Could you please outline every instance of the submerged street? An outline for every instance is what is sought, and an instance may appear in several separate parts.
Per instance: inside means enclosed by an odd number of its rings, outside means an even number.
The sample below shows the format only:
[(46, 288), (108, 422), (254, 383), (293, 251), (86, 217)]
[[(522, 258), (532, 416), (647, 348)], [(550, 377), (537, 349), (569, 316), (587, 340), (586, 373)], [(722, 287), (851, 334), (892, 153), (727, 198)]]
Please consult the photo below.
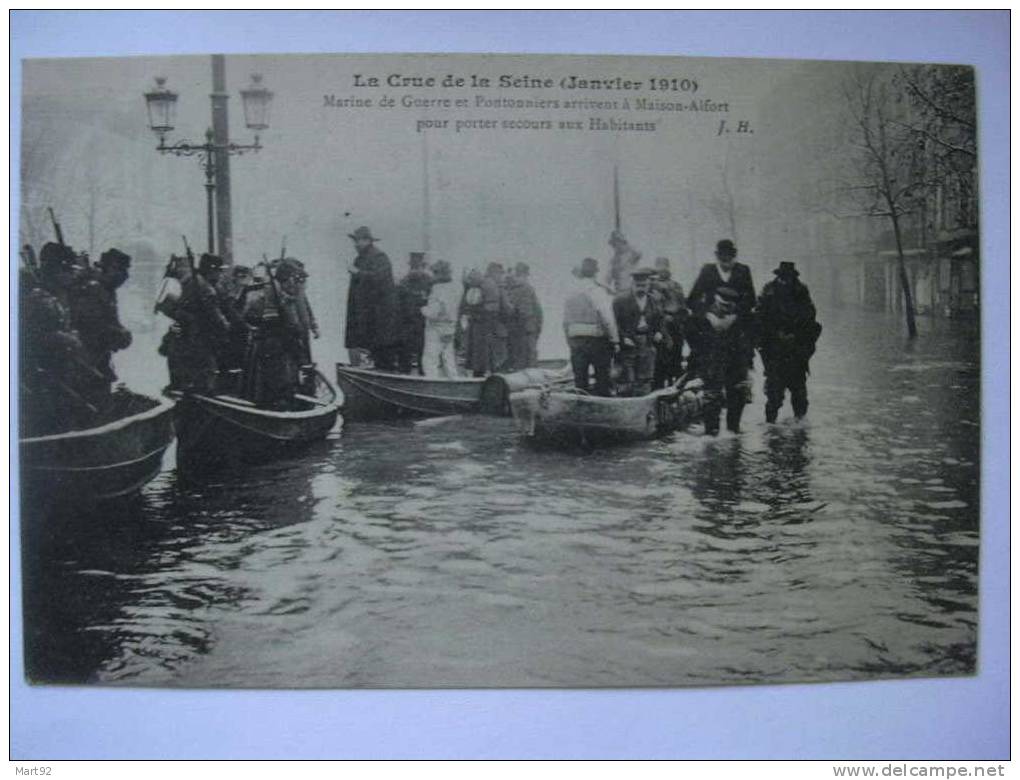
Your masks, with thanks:
[(589, 452), (536, 451), (519, 442), (509, 419), (477, 417), (416, 423), (347, 423), (302, 456), (191, 485), (178, 479), (170, 452), (160, 475), (136, 500), (118, 507), (44, 515), (38, 507), (22, 507), (26, 669), (32, 681), (199, 687), (320, 687), (665, 686), (971, 674), (975, 671), (978, 604), (980, 376), (977, 324), (922, 318), (917, 342), (907, 343), (900, 320), (884, 313), (820, 312), (825, 328), (812, 364), (808, 421), (795, 425), (788, 402), (774, 427), (764, 424), (760, 363), (741, 435), (676, 434), (660, 441)]

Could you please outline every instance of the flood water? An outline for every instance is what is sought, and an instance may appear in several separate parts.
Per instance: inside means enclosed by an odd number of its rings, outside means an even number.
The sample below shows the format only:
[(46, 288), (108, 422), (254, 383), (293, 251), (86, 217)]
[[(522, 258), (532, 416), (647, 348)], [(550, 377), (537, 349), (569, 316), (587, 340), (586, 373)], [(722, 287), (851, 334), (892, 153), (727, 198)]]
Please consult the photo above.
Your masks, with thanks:
[(742, 433), (714, 439), (684, 432), (660, 441), (591, 452), (534, 451), (517, 440), (510, 420), (479, 417), (420, 424), (348, 423), (301, 457), (219, 477), (204, 485), (180, 483), (169, 456), (163, 473), (133, 502), (97, 511), (44, 516), (31, 506), (23, 510), (26, 669), (33, 681), (173, 686), (315, 687), (662, 686), (972, 674), (975, 670), (979, 539), (979, 352), (976, 325), (920, 319), (921, 337), (908, 346), (900, 322), (884, 314), (829, 314), (811, 370), (809, 422), (795, 425), (787, 404), (776, 427), (764, 424), (760, 371)]

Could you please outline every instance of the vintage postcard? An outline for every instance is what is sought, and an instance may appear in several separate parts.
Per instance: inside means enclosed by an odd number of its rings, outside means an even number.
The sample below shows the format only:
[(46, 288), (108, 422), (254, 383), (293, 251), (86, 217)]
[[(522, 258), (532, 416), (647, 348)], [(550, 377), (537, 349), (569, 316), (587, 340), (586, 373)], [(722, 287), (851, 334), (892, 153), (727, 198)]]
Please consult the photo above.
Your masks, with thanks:
[(980, 250), (974, 70), (966, 66), (730, 59), (487, 55), (211, 55), (25, 61), (22, 94), (18, 373), (25, 671), (31, 683), (208, 688), (668, 687), (970, 675), (976, 673), (980, 526)]

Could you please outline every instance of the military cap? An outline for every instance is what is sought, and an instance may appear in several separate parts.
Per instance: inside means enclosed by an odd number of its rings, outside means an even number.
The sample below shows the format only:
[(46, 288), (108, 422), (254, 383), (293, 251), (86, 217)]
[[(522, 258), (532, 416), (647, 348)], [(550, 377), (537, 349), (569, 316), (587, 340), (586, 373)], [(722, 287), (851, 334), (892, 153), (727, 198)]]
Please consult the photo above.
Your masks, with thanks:
[(656, 271), (646, 266), (634, 268), (629, 274), (633, 278), (645, 278), (657, 275)]
[(514, 270), (516, 274), (521, 275), (528, 275), (530, 272), (530, 268), (528, 264), (524, 262), (518, 262), (515, 266)]
[(295, 276), (300, 278), (304, 276), (303, 268), (299, 265), (297, 260), (287, 258), (280, 262), (275, 271), (275, 275), (278, 280), (283, 281)]
[(448, 281), (452, 279), (452, 270), (450, 264), (445, 260), (440, 259), (431, 265), (430, 271), (436, 280)]
[(111, 267), (117, 267), (125, 269), (129, 268), (131, 264), (131, 257), (115, 248), (111, 248), (101, 254), (100, 258), (97, 264), (102, 268)]
[(409, 252), (409, 265), (413, 268), (420, 268), (426, 265), (425, 252)]
[(366, 239), (370, 241), (376, 241), (381, 240), (373, 236), (371, 230), (366, 226), (360, 226), (353, 232), (355, 233), (348, 234), (351, 239), (357, 241), (357, 240)]
[(39, 258), (40, 265), (45, 266), (61, 265), (69, 267), (75, 264), (76, 258), (72, 249), (68, 247), (55, 242), (48, 242), (42, 248)]
[(218, 270), (222, 269), (223, 261), (221, 257), (208, 253), (203, 253), (200, 258), (198, 269), (198, 271), (204, 273), (210, 271)]
[(618, 243), (626, 243), (626, 239), (620, 230), (613, 230), (610, 236), (608, 244), (612, 245)]
[(669, 258), (660, 256), (655, 259), (655, 268), (659, 270), (668, 270), (670, 267), (670, 262)]
[(503, 264), (499, 262), (490, 262), (487, 267), (486, 274), (491, 274), (497, 272), (503, 272), (504, 268)]
[(723, 239), (718, 241), (715, 250), (717, 254), (736, 255), (737, 250), (732, 240), (728, 239)]

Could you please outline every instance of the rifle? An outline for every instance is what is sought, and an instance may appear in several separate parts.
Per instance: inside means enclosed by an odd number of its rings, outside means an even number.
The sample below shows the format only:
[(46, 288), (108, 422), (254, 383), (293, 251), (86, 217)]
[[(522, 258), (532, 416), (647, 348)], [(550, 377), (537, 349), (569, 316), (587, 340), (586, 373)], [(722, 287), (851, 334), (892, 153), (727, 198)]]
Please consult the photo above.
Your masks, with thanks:
[(61, 247), (67, 247), (64, 238), (62, 230), (60, 225), (56, 218), (52, 207), (48, 207), (48, 211), (55, 233), (58, 242)]
[[(57, 220), (54, 211), (51, 207), (47, 207), (51, 222), (58, 242), (61, 247), (70, 250), (74, 254), (70, 247), (66, 244), (61, 226)], [(90, 260), (87, 252), (76, 253), (75, 256), (86, 270), (90, 268)]]
[(194, 254), (188, 243), (186, 236), (181, 235), (186, 251), (186, 256), (188, 260), (190, 273), (194, 276), (197, 273), (194, 258)]
[(281, 246), (281, 250), (279, 258), (282, 262), (286, 257), (286, 243), (287, 237), (283, 235)]

